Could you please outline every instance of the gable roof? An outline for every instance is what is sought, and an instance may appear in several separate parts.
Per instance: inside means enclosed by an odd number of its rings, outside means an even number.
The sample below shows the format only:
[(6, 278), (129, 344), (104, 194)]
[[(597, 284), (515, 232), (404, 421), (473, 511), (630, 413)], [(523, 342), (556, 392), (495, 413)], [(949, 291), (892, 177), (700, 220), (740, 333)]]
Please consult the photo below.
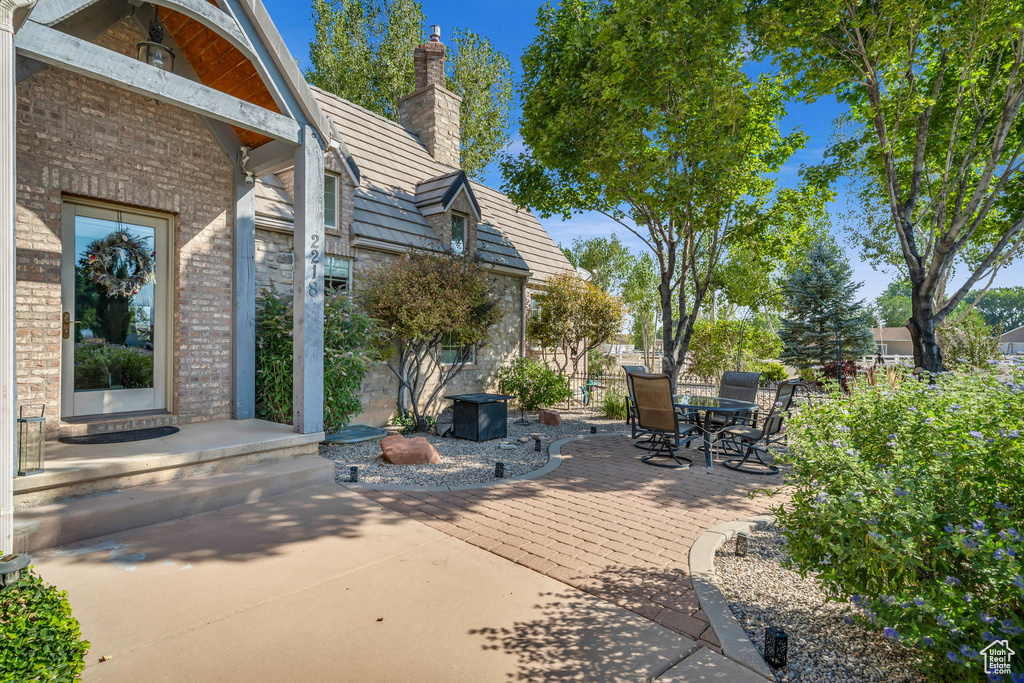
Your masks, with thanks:
[(884, 327), (880, 329), (877, 327), (871, 327), (875, 341), (895, 342), (904, 341), (912, 341), (910, 331), (905, 327), (899, 327), (895, 328), (889, 327)]
[[(361, 185), (356, 192), (356, 219), (354, 223), (354, 235), (381, 240), (402, 248), (420, 246), (425, 238), (441, 243), (416, 206), (417, 186), (447, 176), (454, 176), (462, 172), (434, 160), (416, 136), (401, 125), (310, 85), (324, 113), (334, 121), (361, 171)], [(468, 186), (479, 204), (481, 224), (478, 228), (478, 250), (483, 260), (500, 265), (530, 269), (532, 282), (544, 283), (548, 278), (572, 267), (532, 213), (518, 207), (504, 194), (468, 178)], [(383, 224), (372, 225), (368, 219), (384, 215)]]
[(459, 194), (465, 194), (471, 206), (478, 221), (481, 219), (480, 207), (471, 185), (464, 171), (459, 170), (447, 173), (418, 183), (416, 187), (416, 205), (425, 216), (446, 211), (450, 208)]

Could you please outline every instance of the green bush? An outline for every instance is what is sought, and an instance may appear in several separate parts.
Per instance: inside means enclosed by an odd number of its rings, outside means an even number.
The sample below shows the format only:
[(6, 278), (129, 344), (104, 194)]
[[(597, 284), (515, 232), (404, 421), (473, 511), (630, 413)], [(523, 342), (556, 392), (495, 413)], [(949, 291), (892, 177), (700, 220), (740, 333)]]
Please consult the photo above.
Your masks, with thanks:
[[(370, 319), (355, 311), (350, 299), (344, 292), (325, 295), (324, 314), (324, 429), (329, 433), (339, 429), (361, 410), (361, 384), (373, 353), (372, 345), (376, 338), (375, 327)], [(290, 293), (284, 294), (264, 289), (257, 300), (256, 365), (256, 417), (279, 423), (290, 424), (292, 420), (293, 361), (292, 352), (292, 298)]]
[(568, 400), (572, 394), (567, 377), (558, 374), (551, 370), (544, 364), (534, 359), (526, 358), (517, 358), (497, 371), (497, 377), (500, 391), (517, 397), (516, 403), (526, 410), (536, 410)]
[(761, 382), (782, 382), (788, 380), (788, 374), (785, 368), (782, 364), (772, 361), (754, 362), (749, 370), (756, 372), (761, 372)]
[(626, 420), (627, 415), (627, 401), (624, 394), (613, 392), (607, 392), (602, 399), (602, 413), (606, 418)]
[(76, 390), (100, 389), (110, 387), (122, 387), (126, 389), (144, 388), (153, 387), (153, 357), (151, 352), (136, 348), (93, 341), (76, 344), (74, 355), (75, 359), (74, 382)]
[(90, 647), (90, 642), (82, 640), (79, 623), (73, 616), (66, 592), (44, 583), (31, 568), (23, 571), (19, 581), (0, 592), (0, 673), (3, 681), (78, 681), (85, 666), (84, 658)]
[(791, 450), (783, 459), (793, 464), (791, 501), (775, 511), (788, 545), (789, 562), (802, 572), (815, 572), (832, 599), (849, 599), (866, 609), (867, 621), (893, 639), (918, 649), (930, 679), (984, 680), (979, 651), (994, 639), (1017, 641), (1024, 628), (1024, 573), (1021, 566), (1024, 536), (1024, 369), (1018, 367), (1007, 380), (988, 373), (946, 374), (928, 381), (857, 383), (846, 396), (834, 388), (832, 400), (807, 404), (789, 426)]

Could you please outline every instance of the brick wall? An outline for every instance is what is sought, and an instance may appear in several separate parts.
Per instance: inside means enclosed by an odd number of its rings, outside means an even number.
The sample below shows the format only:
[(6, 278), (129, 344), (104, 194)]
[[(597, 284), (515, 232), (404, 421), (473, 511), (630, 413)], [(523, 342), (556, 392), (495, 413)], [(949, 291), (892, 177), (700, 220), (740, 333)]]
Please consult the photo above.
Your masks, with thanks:
[[(45, 402), (48, 416), (60, 415), (61, 215), (62, 193), (165, 212), (173, 216), (174, 326), (171, 373), (174, 398), (171, 408), (183, 422), (230, 417), (232, 332), (231, 289), (233, 198), (230, 161), (198, 117), (190, 113), (54, 67), (46, 67), (17, 85), (17, 246), (18, 402)], [(145, 38), (128, 20), (105, 33), (96, 43), (134, 57), (136, 43)], [(56, 430), (57, 421), (51, 417), (50, 426)]]
[(439, 162), (455, 168), (460, 168), (460, 115), (461, 97), (440, 86), (432, 84), (405, 97), (399, 101), (399, 123), (417, 135), (420, 141), (435, 160)]

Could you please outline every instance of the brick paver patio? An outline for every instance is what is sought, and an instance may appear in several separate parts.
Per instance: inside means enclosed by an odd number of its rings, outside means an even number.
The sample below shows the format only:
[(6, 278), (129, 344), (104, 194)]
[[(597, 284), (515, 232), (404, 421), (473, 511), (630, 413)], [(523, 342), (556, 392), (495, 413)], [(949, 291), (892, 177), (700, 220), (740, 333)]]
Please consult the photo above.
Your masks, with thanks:
[(718, 650), (719, 644), (698, 603), (688, 577), (688, 554), (693, 541), (704, 531), (716, 524), (764, 513), (784, 499), (781, 493), (769, 500), (763, 493), (750, 500), (748, 492), (758, 487), (779, 485), (778, 479), (734, 472), (719, 466), (709, 473), (703, 466), (703, 455), (694, 454), (694, 468), (676, 471), (641, 464), (638, 451), (624, 435), (610, 435), (577, 440), (562, 447), (562, 466), (544, 477), (507, 486), (456, 492), (404, 492), (361, 490), (369, 498), (439, 530), (632, 611)]

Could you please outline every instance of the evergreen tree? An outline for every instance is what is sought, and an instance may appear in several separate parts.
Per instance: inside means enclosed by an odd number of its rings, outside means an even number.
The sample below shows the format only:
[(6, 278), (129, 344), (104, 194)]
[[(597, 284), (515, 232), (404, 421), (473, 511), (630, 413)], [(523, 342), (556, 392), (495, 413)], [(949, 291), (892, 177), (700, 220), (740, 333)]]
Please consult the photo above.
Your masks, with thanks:
[(874, 352), (875, 346), (870, 328), (870, 317), (862, 302), (853, 299), (861, 284), (852, 282), (850, 265), (822, 240), (811, 246), (805, 265), (796, 270), (786, 283), (786, 317), (781, 320), (779, 335), (783, 342), (782, 361), (794, 367), (805, 368), (836, 360), (837, 323), (839, 328), (840, 352), (842, 359), (856, 359)]

